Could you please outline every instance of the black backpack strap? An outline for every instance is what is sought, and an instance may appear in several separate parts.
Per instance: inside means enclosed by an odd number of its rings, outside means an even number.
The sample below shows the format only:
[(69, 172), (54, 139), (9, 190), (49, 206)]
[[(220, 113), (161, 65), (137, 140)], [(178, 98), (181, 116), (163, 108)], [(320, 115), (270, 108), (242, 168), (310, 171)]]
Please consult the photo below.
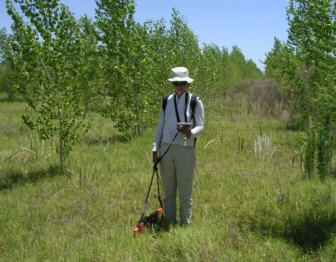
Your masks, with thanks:
[(190, 105), (192, 112), (192, 118), (194, 118), (195, 110), (195, 108), (197, 104), (197, 99), (198, 99), (197, 95), (193, 94), (191, 94), (191, 98)]
[[(197, 99), (198, 99), (197, 95), (193, 94), (191, 94), (191, 99), (190, 104), (192, 112), (192, 118), (194, 118), (195, 110), (195, 108), (197, 104)], [(170, 95), (171, 94), (167, 94), (163, 97), (162, 104), (162, 108), (164, 111), (165, 112), (166, 107), (168, 99)]]
[(166, 107), (168, 99), (168, 98), (170, 95), (171, 94), (167, 94), (163, 97), (162, 104), (162, 108), (165, 113), (165, 111)]
[[(198, 96), (195, 94), (191, 94), (190, 106), (191, 108), (192, 114), (191, 119), (194, 119), (195, 111), (195, 109), (197, 105)], [(163, 97), (162, 104), (162, 108), (165, 114), (165, 110), (166, 108), (168, 99), (170, 95), (171, 94), (167, 94)], [(196, 141), (197, 139), (195, 137), (194, 147), (196, 143)]]
[[(191, 107), (192, 115), (191, 117), (194, 121), (195, 123), (195, 116), (194, 118), (195, 113), (195, 109), (197, 105), (198, 96), (194, 94), (191, 94), (190, 107)], [(197, 138), (195, 138), (194, 141), (194, 147), (195, 147), (197, 140)]]

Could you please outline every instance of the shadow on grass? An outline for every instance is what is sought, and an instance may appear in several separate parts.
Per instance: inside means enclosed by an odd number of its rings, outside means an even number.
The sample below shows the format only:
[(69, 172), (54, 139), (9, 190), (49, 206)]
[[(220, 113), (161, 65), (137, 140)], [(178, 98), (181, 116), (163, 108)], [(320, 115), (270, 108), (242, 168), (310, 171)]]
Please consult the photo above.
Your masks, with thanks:
[(315, 252), (322, 247), (328, 245), (329, 241), (336, 235), (336, 210), (331, 206), (331, 210), (327, 211), (316, 210), (307, 213), (303, 216), (298, 216), (294, 218), (287, 219), (284, 221), (276, 223), (276, 224), (256, 226), (253, 230), (263, 232), (272, 237), (285, 239), (286, 241), (299, 247), (303, 252), (308, 253)]
[(291, 241), (302, 248), (304, 252), (316, 251), (318, 249), (326, 245), (331, 238), (334, 238), (332, 233), (336, 233), (336, 216), (335, 212), (332, 212), (332, 215), (329, 215), (321, 213), (316, 219), (313, 214), (307, 215), (302, 219), (298, 220), (287, 220), (285, 227), (286, 227), (285, 231), (282, 235), (283, 238)]
[(145, 230), (142, 232), (140, 232), (136, 233), (135, 237), (141, 236), (143, 234), (151, 234), (152, 236), (152, 237), (156, 238), (159, 234), (171, 231), (172, 227), (174, 227), (173, 225), (169, 224), (167, 224), (164, 218), (164, 215), (162, 215), (160, 219), (159, 219), (153, 223), (147, 223), (146, 227), (145, 225)]
[(9, 103), (18, 102), (23, 102), (24, 100), (16, 96), (10, 97), (8, 97), (8, 96), (4, 94), (0, 94), (0, 102), (5, 102)]
[(55, 177), (59, 175), (63, 174), (62, 170), (59, 165), (50, 165), (48, 168), (36, 170), (32, 170), (27, 172), (25, 172), (21, 170), (13, 170), (5, 172), (4, 173), (0, 178), (0, 191), (5, 189), (9, 189), (16, 185), (20, 184), (20, 185), (28, 183), (32, 183), (45, 179)]
[(103, 137), (98, 137), (94, 136), (86, 137), (85, 142), (90, 145), (106, 144), (111, 143), (126, 143), (135, 138), (131, 136), (131, 135), (119, 133), (118, 133)]
[(165, 232), (169, 232), (174, 225), (170, 224), (168, 224), (165, 220), (164, 215), (162, 215), (160, 219), (155, 223), (154, 227), (154, 231), (156, 234)]

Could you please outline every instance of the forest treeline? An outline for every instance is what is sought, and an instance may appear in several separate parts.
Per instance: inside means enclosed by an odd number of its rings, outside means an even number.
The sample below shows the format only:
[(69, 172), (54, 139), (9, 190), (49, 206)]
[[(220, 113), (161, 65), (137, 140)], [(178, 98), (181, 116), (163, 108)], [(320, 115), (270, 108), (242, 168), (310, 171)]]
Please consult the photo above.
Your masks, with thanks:
[(143, 130), (154, 127), (161, 104), (162, 95), (171, 92), (171, 86), (166, 83), (171, 67), (186, 66), (195, 80), (190, 91), (199, 94), (205, 101), (217, 98), (239, 86), (248, 79), (272, 78), (277, 81), (276, 90), (285, 95), (289, 103), (290, 115), (287, 125), (290, 129), (303, 131), (306, 140), (305, 169), (310, 176), (317, 166), (321, 177), (327, 177), (331, 171), (332, 152), (334, 147), (335, 111), (335, 10), (336, 1), (310, 0), (290, 0), (287, 10), (289, 29), (288, 41), (283, 43), (275, 38), (273, 49), (268, 52), (265, 62), (266, 76), (260, 71), (252, 60), (247, 60), (238, 46), (233, 46), (230, 53), (227, 48), (205, 43), (201, 48), (197, 37), (188, 26), (187, 21), (177, 10), (173, 9), (169, 25), (164, 19), (156, 21), (149, 20), (142, 24), (137, 23), (133, 18), (135, 11), (135, 0), (96, 0), (95, 18), (84, 16), (76, 20), (68, 7), (56, 0), (44, 1), (6, 0), (7, 10), (13, 21), (11, 34), (7, 34), (4, 28), (0, 32), (0, 91), (7, 93), (9, 98), (13, 99), (18, 96), (29, 104), (23, 118), (26, 124), (37, 130), (42, 139), (58, 136), (61, 161), (71, 150), (73, 144), (80, 141), (90, 125), (83, 116), (87, 116), (90, 110), (100, 111), (105, 117), (111, 118), (117, 128), (123, 132), (142, 134)]
[(273, 49), (268, 53), (265, 62), (267, 76), (275, 78), (280, 85), (287, 91), (292, 114), (288, 126), (294, 130), (304, 131), (305, 137), (305, 146), (304, 163), (306, 172), (310, 177), (314, 174), (316, 167), (321, 178), (327, 178), (332, 171), (332, 159), (335, 143), (336, 103), (336, 37), (336, 1), (310, 0), (291, 0), (287, 9), (287, 14), (289, 27), (288, 41), (283, 43), (275, 38)]
[(133, 17), (135, 10), (135, 2), (131, 0), (97, 0), (96, 15), (94, 19), (84, 16), (79, 19), (75, 18), (68, 7), (56, 0), (14, 1), (6, 0), (7, 10), (13, 21), (12, 28), (13, 34), (6, 34), (5, 29), (1, 30), (1, 81), (1, 88), (11, 99), (18, 93), (28, 104), (23, 120), (32, 128), (37, 130), (43, 140), (56, 135), (60, 137), (60, 153), (67, 155), (71, 150), (73, 144), (82, 138), (89, 125), (80, 115), (88, 113), (90, 107), (100, 111), (105, 117), (110, 117), (120, 131), (142, 134), (142, 130), (153, 126), (157, 117), (163, 95), (171, 91), (171, 87), (166, 82), (172, 67), (183, 66), (188, 68), (195, 81), (191, 91), (197, 93), (205, 98), (211, 97), (232, 87), (233, 83), (248, 78), (260, 78), (262, 73), (251, 60), (246, 60), (240, 49), (234, 45), (231, 52), (215, 45), (205, 45), (200, 49), (197, 37), (188, 26), (185, 18), (180, 15), (178, 11), (173, 9), (169, 27), (164, 20), (148, 21), (143, 24), (136, 23)]

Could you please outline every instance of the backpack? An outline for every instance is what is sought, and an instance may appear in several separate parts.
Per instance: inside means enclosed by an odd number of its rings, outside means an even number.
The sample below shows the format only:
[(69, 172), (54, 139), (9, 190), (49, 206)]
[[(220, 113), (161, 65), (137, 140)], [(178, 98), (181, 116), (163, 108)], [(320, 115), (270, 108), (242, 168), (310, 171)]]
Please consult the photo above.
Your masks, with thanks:
[[(192, 112), (192, 117), (191, 117), (193, 120), (195, 112), (195, 108), (197, 104), (197, 95), (193, 94), (191, 94), (191, 98), (190, 105)], [(168, 99), (168, 98), (170, 95), (171, 94), (167, 94), (163, 97), (162, 104), (162, 108), (165, 113), (165, 111), (166, 107)]]
[[(192, 112), (191, 120), (192, 119), (194, 119), (195, 109), (195, 108), (197, 104), (197, 95), (193, 94), (191, 94), (190, 105)], [(168, 98), (170, 95), (171, 94), (167, 94), (163, 97), (162, 104), (162, 108), (165, 114), (166, 105), (167, 105)], [(195, 147), (197, 140), (197, 138), (194, 138), (194, 147)]]

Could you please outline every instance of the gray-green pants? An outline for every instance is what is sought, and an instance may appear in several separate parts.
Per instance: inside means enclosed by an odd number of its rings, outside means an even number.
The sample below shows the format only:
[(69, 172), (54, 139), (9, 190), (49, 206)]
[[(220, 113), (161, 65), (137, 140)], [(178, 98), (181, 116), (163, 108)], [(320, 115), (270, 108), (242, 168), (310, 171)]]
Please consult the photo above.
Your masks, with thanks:
[[(160, 163), (160, 168), (164, 197), (163, 201), (165, 218), (168, 223), (176, 223), (176, 206), (177, 188), (180, 200), (180, 221), (182, 225), (187, 225), (190, 223), (192, 212), (192, 194), (193, 180), (196, 160), (195, 153), (195, 149), (193, 146), (171, 145), (171, 147), (163, 158)], [(160, 150), (162, 154), (169, 144), (162, 143)]]

